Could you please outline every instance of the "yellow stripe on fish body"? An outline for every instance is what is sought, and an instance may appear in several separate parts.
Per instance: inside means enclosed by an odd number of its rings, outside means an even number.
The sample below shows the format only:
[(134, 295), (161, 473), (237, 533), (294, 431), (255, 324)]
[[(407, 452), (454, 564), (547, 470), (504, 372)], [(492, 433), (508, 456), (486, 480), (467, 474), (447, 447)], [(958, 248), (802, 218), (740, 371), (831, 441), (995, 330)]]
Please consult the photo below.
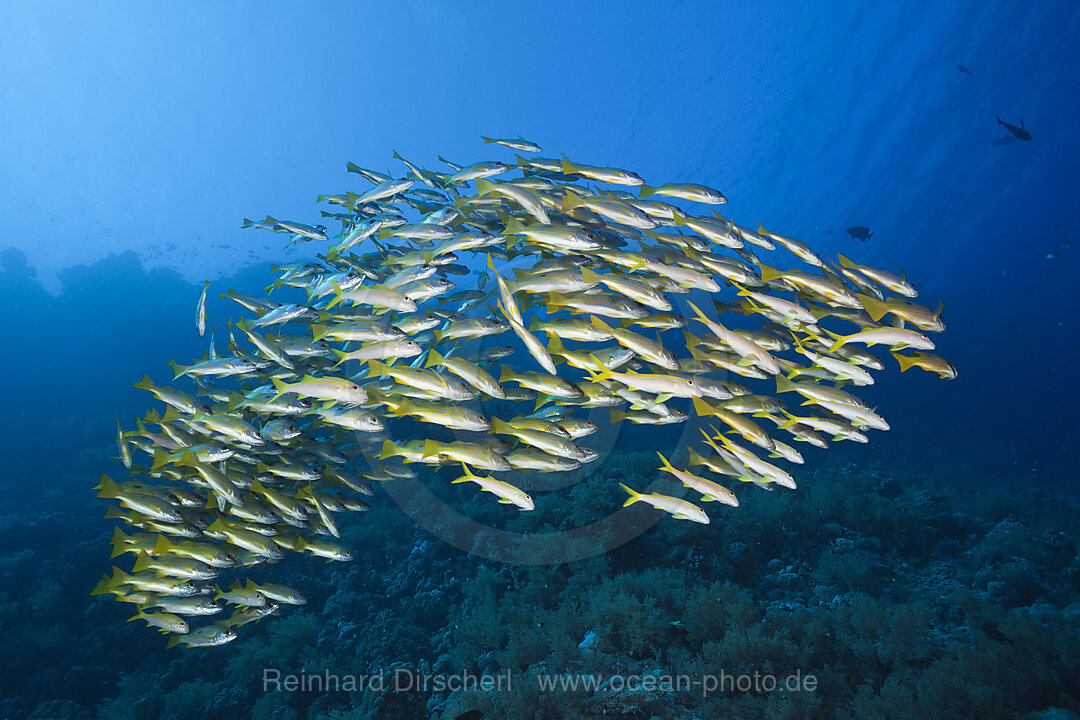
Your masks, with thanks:
[(671, 311), (673, 307), (668, 299), (644, 282), (632, 277), (617, 273), (600, 274), (586, 268), (582, 270), (582, 279), (590, 283), (602, 283), (611, 289), (633, 300), (656, 310)]
[(656, 493), (642, 494), (619, 482), (620, 486), (631, 496), (624, 503), (624, 507), (628, 506), (640, 501), (646, 502), (654, 507), (670, 514), (676, 519), (690, 520), (702, 524), (709, 524), (709, 517), (702, 509), (693, 504), (681, 499)]
[(486, 371), (473, 363), (462, 358), (446, 357), (434, 349), (430, 349), (425, 367), (436, 365), (443, 367), (453, 372), (477, 389), (490, 396), (500, 399), (505, 399), (506, 395), (500, 384)]
[(944, 379), (955, 379), (957, 372), (954, 366), (943, 358), (933, 354), (913, 352), (909, 355), (903, 355), (894, 351), (893, 355), (899, 363), (902, 372), (914, 366), (937, 374)]
[(463, 462), (462, 467), (466, 474), (452, 481), (452, 484), (467, 482), (472, 482), (477, 484), (485, 491), (491, 492), (500, 498), (499, 503), (512, 504), (524, 510), (533, 510), (535, 506), (533, 499), (529, 495), (518, 488), (506, 482), (492, 478), (486, 478), (475, 475)]
[(503, 365), (500, 379), (501, 383), (512, 381), (526, 387), (555, 397), (575, 399), (583, 397), (583, 393), (577, 385), (553, 374), (547, 374), (525, 371), (515, 371), (508, 365)]
[(700, 417), (715, 416), (727, 424), (737, 433), (751, 442), (770, 451), (775, 450), (775, 444), (770, 435), (754, 422), (722, 407), (715, 406), (700, 398), (694, 398), (693, 402), (696, 414)]
[(445, 405), (420, 401), (413, 401), (405, 399), (396, 410), (399, 414), (412, 416), (427, 422), (454, 429), (476, 431), (486, 431), (491, 429), (491, 424), (484, 416), (470, 409), (451, 405)]
[(684, 470), (678, 469), (671, 465), (664, 455), (658, 452), (662, 465), (660, 469), (674, 476), (687, 487), (699, 492), (702, 496), (701, 500), (705, 502), (717, 501), (738, 508), (739, 502), (734, 494), (728, 489), (717, 483)]
[(621, 328), (610, 327), (594, 315), (591, 319), (592, 325), (600, 331), (610, 334), (621, 344), (646, 360), (667, 370), (680, 370), (680, 365), (673, 353), (663, 347), (661, 343)]

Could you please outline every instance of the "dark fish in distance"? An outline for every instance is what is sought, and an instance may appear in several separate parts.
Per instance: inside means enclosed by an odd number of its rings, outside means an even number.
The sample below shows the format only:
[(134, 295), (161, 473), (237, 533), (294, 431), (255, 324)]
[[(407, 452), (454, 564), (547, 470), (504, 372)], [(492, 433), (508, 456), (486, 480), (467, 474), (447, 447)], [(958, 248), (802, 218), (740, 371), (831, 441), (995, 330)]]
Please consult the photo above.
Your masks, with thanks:
[(862, 226), (852, 226), (847, 229), (847, 233), (854, 239), (865, 241), (869, 240), (873, 234), (868, 227)]
[(957, 64), (956, 67), (960, 72), (970, 75), (974, 75), (972, 71), (962, 64)]
[(1020, 127), (1001, 120), (1001, 118), (996, 116), (997, 122), (1008, 130), (1011, 134), (1000, 138), (994, 141), (992, 145), (999, 146), (1008, 144), (1016, 140), (1029, 141), (1032, 139), (1032, 135), (1024, 127), (1024, 121), (1021, 119)]
[(1012, 645), (1013, 641), (1008, 638), (1003, 632), (990, 622), (984, 622), (981, 627), (981, 628), (988, 638), (1000, 644)]

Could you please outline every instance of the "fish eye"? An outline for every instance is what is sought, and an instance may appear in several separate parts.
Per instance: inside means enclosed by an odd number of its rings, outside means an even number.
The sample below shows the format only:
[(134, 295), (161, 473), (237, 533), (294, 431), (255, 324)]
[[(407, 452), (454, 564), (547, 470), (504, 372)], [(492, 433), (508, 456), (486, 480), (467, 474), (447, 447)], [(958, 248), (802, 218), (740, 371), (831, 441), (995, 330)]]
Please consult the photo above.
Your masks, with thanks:
[(359, 386), (357, 385), (352, 385), (351, 388), (354, 391), (359, 389)]

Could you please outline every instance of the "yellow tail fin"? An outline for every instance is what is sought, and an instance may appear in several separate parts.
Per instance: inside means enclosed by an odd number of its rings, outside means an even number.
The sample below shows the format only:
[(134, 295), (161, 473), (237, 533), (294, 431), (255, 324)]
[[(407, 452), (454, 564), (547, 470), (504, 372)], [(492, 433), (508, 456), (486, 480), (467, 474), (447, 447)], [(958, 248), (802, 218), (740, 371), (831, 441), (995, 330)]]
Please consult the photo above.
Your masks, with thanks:
[(622, 483), (619, 483), (620, 487), (628, 493), (631, 496), (624, 502), (623, 507), (629, 506), (642, 499), (643, 496), (639, 493), (626, 485)]
[(144, 551), (140, 551), (137, 559), (133, 567), (133, 572), (141, 572), (150, 569), (152, 562), (151, 556)]

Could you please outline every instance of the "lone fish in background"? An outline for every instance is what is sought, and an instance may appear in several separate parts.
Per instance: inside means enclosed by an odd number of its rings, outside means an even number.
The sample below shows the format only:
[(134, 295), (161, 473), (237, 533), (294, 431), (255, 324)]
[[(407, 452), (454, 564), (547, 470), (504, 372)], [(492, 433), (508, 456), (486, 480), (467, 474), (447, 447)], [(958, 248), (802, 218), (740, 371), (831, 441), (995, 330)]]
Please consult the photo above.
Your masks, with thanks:
[(851, 237), (853, 239), (857, 239), (861, 241), (866, 241), (872, 238), (873, 234), (869, 228), (864, 226), (850, 226), (846, 231)]
[[(680, 520), (707, 525), (710, 514), (677, 494), (697, 490), (714, 513), (732, 512), (740, 502), (719, 480), (776, 491), (795, 491), (795, 478), (772, 461), (799, 464), (804, 458), (786, 442), (868, 441), (866, 429), (888, 430), (888, 423), (839, 386), (871, 384), (883, 364), (873, 351), (890, 350), (904, 371), (913, 366), (947, 379), (957, 374), (924, 334), (944, 331), (941, 313), (910, 301), (919, 294), (905, 276), (840, 256), (839, 266), (794, 237), (741, 226), (701, 207), (726, 202), (719, 190), (690, 183), (650, 183), (627, 169), (536, 157), (451, 165), (447, 173), (426, 170), (396, 154), (401, 178), (347, 164), (352, 188), (324, 196), (342, 230), (272, 218), (245, 226), (283, 234), (290, 244), (316, 242), (311, 257), (273, 268), (265, 298), (224, 293), (246, 315), (228, 323), (229, 344), (174, 368), (174, 387), (155, 385), (147, 376), (137, 385), (160, 403), (125, 432), (117, 422), (117, 446), (130, 480), (101, 479), (99, 497), (110, 503), (105, 515), (137, 529), (113, 535), (112, 555), (134, 566), (105, 576), (93, 592), (136, 605), (135, 619), (169, 634), (169, 646), (212, 647), (233, 641), (238, 630), (306, 602), (302, 591), (246, 577), (249, 571), (297, 554), (328, 562), (353, 561), (340, 513), (375, 512), (378, 484), (432, 478), (462, 466), (465, 475), (447, 477), (456, 498), (470, 493), (530, 512), (538, 506), (519, 480), (529, 473), (584, 472), (601, 454), (590, 446), (604, 422), (582, 416), (603, 407), (612, 424), (661, 425), (719, 420), (688, 455), (698, 475), (662, 461), (655, 492), (627, 491), (626, 505), (644, 502)], [(489, 150), (541, 151), (530, 141), (484, 138)], [(806, 399), (799, 416), (788, 412), (775, 394), (795, 392)], [(699, 328), (691, 335), (675, 301), (683, 296)], [(206, 331), (206, 282), (197, 307), (196, 329)], [(870, 228), (851, 227), (851, 237), (868, 240)], [(717, 315), (701, 312), (711, 298)]]
[(972, 71), (962, 64), (957, 63), (956, 68), (957, 70), (965, 74), (971, 75), (975, 74)]
[(1024, 121), (1022, 117), (1019, 126), (1006, 122), (995, 116), (998, 124), (1004, 127), (1010, 134), (997, 139), (991, 144), (999, 146), (1011, 143), (1017, 140), (1026, 141), (1032, 140), (1032, 134), (1024, 128)]
[(196, 328), (200, 336), (205, 335), (206, 323), (206, 305), (207, 291), (210, 285), (210, 281), (204, 281), (204, 286), (197, 303), (196, 312)]
[(493, 143), (503, 145), (509, 148), (523, 152), (541, 152), (542, 148), (536, 144), (526, 140), (520, 136), (516, 139), (497, 139), (482, 136), (481, 139), (486, 143)]

